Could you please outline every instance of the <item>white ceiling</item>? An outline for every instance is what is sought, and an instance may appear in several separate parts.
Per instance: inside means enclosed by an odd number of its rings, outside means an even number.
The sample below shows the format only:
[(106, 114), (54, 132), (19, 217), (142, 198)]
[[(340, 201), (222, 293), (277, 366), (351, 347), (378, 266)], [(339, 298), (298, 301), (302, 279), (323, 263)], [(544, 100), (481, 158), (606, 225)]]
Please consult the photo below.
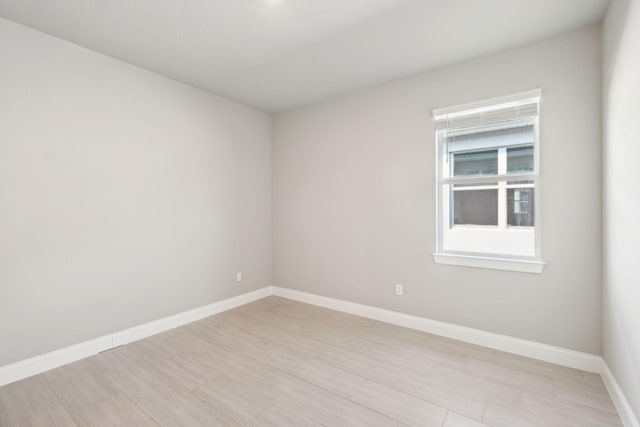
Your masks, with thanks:
[(464, 59), (515, 46), (598, 21), (603, 15), (609, 0), (0, 0), (0, 15), (33, 28), (190, 84), (271, 112), (280, 111), (342, 93), (406, 76)]

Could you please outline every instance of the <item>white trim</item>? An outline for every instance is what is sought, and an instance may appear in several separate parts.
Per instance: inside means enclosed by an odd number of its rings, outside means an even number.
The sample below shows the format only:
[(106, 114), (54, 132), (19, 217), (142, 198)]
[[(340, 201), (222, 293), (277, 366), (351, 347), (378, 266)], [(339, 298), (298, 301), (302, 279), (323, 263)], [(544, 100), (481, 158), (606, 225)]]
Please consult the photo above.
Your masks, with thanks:
[(41, 373), (88, 357), (109, 349), (113, 347), (113, 341), (112, 336), (107, 335), (70, 346), (0, 367), (0, 386), (6, 385)]
[(475, 329), (369, 306), (275, 286), (268, 286), (260, 289), (131, 328), (0, 367), (0, 386), (8, 384), (91, 356), (106, 350), (172, 329), (197, 320), (273, 295), (385, 322), (490, 348), (590, 372), (601, 374), (605, 385), (623, 422), (625, 427), (640, 427), (639, 423), (615, 378), (604, 360), (599, 356)]
[(602, 360), (600, 356), (512, 337), (425, 318), (346, 301), (280, 287), (273, 286), (273, 295), (356, 315), (449, 338), (539, 360), (594, 373), (600, 373), (602, 365)]
[[(449, 140), (446, 136), (450, 124), (449, 117), (478, 114), (482, 117), (483, 112), (534, 102), (539, 106), (542, 90), (537, 89), (526, 92), (461, 105), (433, 110), (435, 120), (446, 121), (446, 127), (436, 129), (435, 140), (436, 156), (436, 245), (434, 259), (436, 263), (461, 266), (533, 273), (542, 273), (544, 266), (541, 254), (541, 232), (542, 228), (539, 165), (540, 142), (539, 137), (539, 107), (531, 118), (535, 134), (533, 143), (534, 151), (534, 169), (532, 173), (511, 175), (507, 173), (507, 146), (498, 146), (497, 175), (454, 177), (451, 172), (453, 165), (449, 147)], [(455, 184), (473, 184), (496, 183), (498, 195), (498, 217), (497, 228), (500, 232), (493, 234), (489, 240), (480, 232), (466, 231), (469, 241), (462, 239), (460, 233), (451, 233), (452, 213), (452, 198), (455, 191)], [(521, 179), (533, 181), (535, 210), (535, 226), (531, 227), (533, 234), (525, 240), (518, 240), (515, 235), (507, 232), (507, 195), (508, 181), (517, 181)], [(498, 117), (485, 117), (484, 120), (503, 120)], [(493, 244), (491, 248), (483, 246), (489, 241)], [(448, 192), (443, 192), (446, 185)], [(446, 239), (453, 239), (454, 243)]]
[(459, 266), (499, 270), (523, 272), (540, 274), (543, 270), (545, 263), (540, 261), (523, 260), (499, 258), (479, 256), (464, 255), (443, 253), (433, 253), (434, 261), (438, 264), (454, 265)]
[(608, 367), (607, 363), (603, 360), (602, 365), (602, 370), (601, 375), (604, 383), (609, 393), (621, 419), (625, 427), (640, 427), (640, 422), (636, 417), (631, 407), (617, 381), (615, 377)]
[(533, 90), (527, 91), (500, 97), (496, 97), (447, 107), (436, 108), (432, 110), (433, 118), (437, 120), (457, 115), (461, 113), (467, 114), (475, 112), (475, 110), (484, 110), (488, 107), (495, 109), (503, 108), (505, 104), (509, 104), (517, 102), (541, 98), (542, 94), (542, 89), (535, 89)]
[(198, 320), (232, 309), (263, 298), (272, 295), (271, 287), (265, 287), (260, 289), (233, 297), (204, 306), (193, 309), (171, 316), (160, 319), (141, 325), (117, 332), (113, 334), (114, 346), (124, 345), (168, 330), (173, 329)]
[(0, 386), (8, 384), (91, 356), (103, 351), (160, 333), (245, 304), (272, 295), (272, 287), (268, 286), (263, 288), (200, 307), (134, 327), (83, 342), (44, 354), (0, 367)]

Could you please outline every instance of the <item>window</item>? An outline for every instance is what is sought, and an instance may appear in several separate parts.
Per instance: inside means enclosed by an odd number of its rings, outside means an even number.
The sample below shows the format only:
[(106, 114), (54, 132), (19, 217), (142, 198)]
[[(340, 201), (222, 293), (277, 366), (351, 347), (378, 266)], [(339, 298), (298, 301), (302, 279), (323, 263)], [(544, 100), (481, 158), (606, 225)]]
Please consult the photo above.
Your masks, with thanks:
[(436, 123), (437, 169), (438, 236), (435, 260), (440, 263), (541, 273), (543, 265), (540, 252), (540, 215), (537, 200), (539, 196), (538, 121), (540, 90), (465, 106), (433, 110)]

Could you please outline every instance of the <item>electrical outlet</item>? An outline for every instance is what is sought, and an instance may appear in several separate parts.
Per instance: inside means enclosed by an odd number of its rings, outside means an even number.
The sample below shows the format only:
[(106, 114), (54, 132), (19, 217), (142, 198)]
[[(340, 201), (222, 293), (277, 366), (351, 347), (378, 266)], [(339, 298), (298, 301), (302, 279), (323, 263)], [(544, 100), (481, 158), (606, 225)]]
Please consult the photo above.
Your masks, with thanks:
[(401, 284), (396, 284), (395, 287), (395, 292), (397, 296), (402, 296), (403, 294), (403, 285)]
[(241, 272), (237, 272), (236, 275), (236, 282), (240, 282), (242, 279), (242, 274)]

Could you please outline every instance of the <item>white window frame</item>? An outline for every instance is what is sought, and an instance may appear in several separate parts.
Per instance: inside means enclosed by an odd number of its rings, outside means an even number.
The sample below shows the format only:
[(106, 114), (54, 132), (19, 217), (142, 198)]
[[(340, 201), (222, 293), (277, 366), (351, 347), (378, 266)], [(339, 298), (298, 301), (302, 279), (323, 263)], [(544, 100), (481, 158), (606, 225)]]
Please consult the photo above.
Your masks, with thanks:
[[(539, 114), (533, 119), (534, 125), (534, 172), (508, 175), (508, 180), (505, 176), (507, 164), (506, 159), (506, 147), (498, 147), (498, 176), (474, 177), (468, 179), (470, 183), (498, 183), (497, 186), (492, 184), (493, 188), (498, 188), (498, 226), (481, 226), (501, 229), (507, 231), (507, 209), (506, 204), (507, 189), (518, 185), (508, 185), (507, 181), (533, 181), (535, 210), (533, 229), (534, 233), (535, 255), (531, 257), (492, 254), (477, 252), (449, 251), (443, 250), (443, 227), (445, 220), (442, 207), (443, 199), (442, 189), (449, 181), (459, 183), (466, 178), (445, 178), (443, 172), (443, 155), (442, 150), (444, 145), (439, 129), (435, 133), (436, 183), (437, 187), (436, 196), (436, 250), (433, 255), (435, 263), (442, 264), (532, 273), (542, 273), (544, 266), (541, 255), (542, 251), (541, 238), (542, 231), (541, 210), (541, 186), (539, 162), (540, 156), (539, 125)], [(539, 102), (541, 95), (541, 89), (511, 95), (452, 107), (433, 110), (433, 116), (435, 120), (440, 120), (444, 117), (458, 117), (485, 111), (490, 111), (524, 102), (531, 104), (532, 98)]]

